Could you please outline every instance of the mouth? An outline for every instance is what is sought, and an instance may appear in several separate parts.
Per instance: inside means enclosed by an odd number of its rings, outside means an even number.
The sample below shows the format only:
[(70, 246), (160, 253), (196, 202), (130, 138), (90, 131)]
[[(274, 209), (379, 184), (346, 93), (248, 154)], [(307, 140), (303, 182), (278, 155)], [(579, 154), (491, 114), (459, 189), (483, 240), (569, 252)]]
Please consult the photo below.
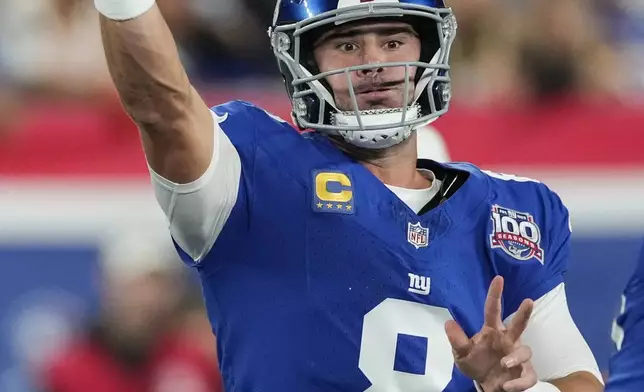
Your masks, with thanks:
[(401, 93), (400, 83), (392, 83), (384, 85), (376, 86), (367, 86), (363, 89), (356, 91), (356, 97), (357, 97), (363, 100), (372, 101), (379, 101), (391, 99), (398, 97)]
[(398, 80), (370, 85), (360, 86), (355, 89), (356, 96), (363, 100), (372, 101), (382, 101), (397, 98), (401, 93), (405, 84), (404, 80)]
[(376, 93), (394, 91), (404, 84), (404, 81), (397, 81), (395, 82), (389, 82), (376, 85), (360, 87), (356, 89), (356, 95), (362, 95)]
[(383, 100), (388, 98), (397, 93), (397, 90), (393, 88), (379, 88), (375, 89), (371, 89), (361, 92), (357, 93), (356, 96), (369, 100)]

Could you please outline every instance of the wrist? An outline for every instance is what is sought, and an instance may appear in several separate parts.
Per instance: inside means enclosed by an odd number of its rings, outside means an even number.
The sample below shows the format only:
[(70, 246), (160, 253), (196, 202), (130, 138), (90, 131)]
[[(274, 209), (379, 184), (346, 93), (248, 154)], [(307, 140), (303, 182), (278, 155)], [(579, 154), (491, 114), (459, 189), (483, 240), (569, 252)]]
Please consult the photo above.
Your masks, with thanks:
[(135, 18), (142, 15), (152, 8), (156, 4), (155, 0), (94, 0), (95, 7), (99, 12), (107, 18), (112, 20), (123, 21)]

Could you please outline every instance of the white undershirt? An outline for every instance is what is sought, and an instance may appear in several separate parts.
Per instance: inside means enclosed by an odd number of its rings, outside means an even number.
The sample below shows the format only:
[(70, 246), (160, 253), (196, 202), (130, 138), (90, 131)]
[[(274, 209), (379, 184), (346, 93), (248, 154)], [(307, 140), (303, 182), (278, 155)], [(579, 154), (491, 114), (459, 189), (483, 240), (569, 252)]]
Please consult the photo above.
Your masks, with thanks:
[[(201, 262), (213, 245), (217, 237), (223, 228), (236, 202), (241, 173), (241, 162), (237, 151), (219, 125), (225, 118), (220, 118), (213, 113), (215, 119), (214, 156), (210, 166), (201, 178), (189, 184), (176, 184), (163, 178), (150, 169), (152, 182), (159, 203), (168, 218), (172, 235), (181, 248), (197, 262)], [(534, 311), (522, 338), (523, 343), (532, 348), (533, 352), (532, 362), (539, 379), (543, 381), (561, 378), (578, 371), (587, 371), (593, 374), (601, 381), (601, 375), (593, 355), (570, 315), (563, 283), (535, 301)], [(430, 171), (422, 171), (428, 178), (433, 180), (430, 188), (417, 190), (386, 186), (393, 192), (415, 212), (420, 211), (439, 190), (441, 185)], [(508, 321), (515, 315), (510, 315), (504, 322)]]
[(422, 210), (422, 209), (439, 191), (441, 187), (441, 181), (435, 178), (434, 172), (424, 169), (419, 169), (419, 172), (424, 176), (431, 181), (431, 187), (423, 189), (413, 189), (403, 188), (385, 184), (389, 190), (390, 190), (412, 210), (416, 213)]

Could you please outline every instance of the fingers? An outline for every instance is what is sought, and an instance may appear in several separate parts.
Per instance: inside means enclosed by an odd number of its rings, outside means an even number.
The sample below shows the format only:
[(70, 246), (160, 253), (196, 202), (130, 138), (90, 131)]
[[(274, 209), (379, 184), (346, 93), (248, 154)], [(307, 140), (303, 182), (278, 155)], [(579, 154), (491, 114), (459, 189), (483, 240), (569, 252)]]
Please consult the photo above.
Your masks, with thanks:
[(538, 380), (535, 372), (532, 366), (529, 362), (532, 356), (532, 352), (529, 346), (518, 346), (508, 355), (501, 359), (501, 365), (509, 369), (518, 366), (522, 366), (521, 377), (508, 381), (503, 384), (503, 390), (507, 392), (518, 392), (527, 390), (536, 384)]
[(537, 384), (538, 380), (536, 373), (533, 368), (530, 364), (525, 364), (520, 378), (515, 379), (505, 382), (502, 387), (504, 391), (509, 392), (520, 392), (525, 391), (531, 388)]
[(508, 368), (512, 368), (514, 367), (530, 361), (532, 354), (531, 348), (527, 346), (517, 346), (510, 354), (501, 359), (501, 363), (504, 367)]
[(461, 327), (453, 320), (448, 320), (445, 325), (445, 331), (447, 335), (449, 341), (451, 345), (456, 358), (457, 359), (467, 356), (471, 350), (471, 344), (470, 340)]
[(501, 318), (502, 312), (502, 295), (504, 282), (502, 276), (496, 276), (492, 281), (489, 288), (485, 304), (484, 317), (484, 323), (489, 327), (497, 329), (502, 326), (502, 322)]
[(516, 342), (520, 337), (525, 330), (527, 326), (533, 310), (534, 302), (529, 299), (525, 299), (521, 304), (519, 308), (512, 319), (508, 325), (507, 330), (507, 336), (512, 342)]

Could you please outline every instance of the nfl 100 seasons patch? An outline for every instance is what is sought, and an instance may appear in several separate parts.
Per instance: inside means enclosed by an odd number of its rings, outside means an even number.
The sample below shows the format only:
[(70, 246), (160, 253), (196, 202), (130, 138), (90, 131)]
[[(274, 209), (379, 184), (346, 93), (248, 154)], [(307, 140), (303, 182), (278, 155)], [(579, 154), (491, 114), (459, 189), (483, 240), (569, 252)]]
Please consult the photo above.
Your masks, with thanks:
[(492, 249), (500, 249), (510, 256), (518, 260), (525, 261), (534, 258), (542, 264), (544, 263), (544, 252), (540, 245), (541, 236), (539, 228), (531, 214), (517, 211), (497, 205), (492, 206), (491, 217), (493, 224), (493, 230), (490, 236), (490, 244)]

